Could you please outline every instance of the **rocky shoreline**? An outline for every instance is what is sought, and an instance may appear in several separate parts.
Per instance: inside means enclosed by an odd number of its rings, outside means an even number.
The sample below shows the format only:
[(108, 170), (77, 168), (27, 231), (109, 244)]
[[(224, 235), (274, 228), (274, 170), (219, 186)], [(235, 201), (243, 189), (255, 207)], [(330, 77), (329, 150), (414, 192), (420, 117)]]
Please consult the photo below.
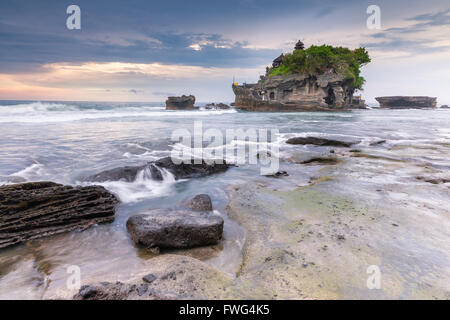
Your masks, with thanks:
[[(380, 207), (362, 207), (356, 200), (332, 191), (340, 188), (339, 177), (334, 176), (335, 168), (344, 167), (349, 160), (370, 159), (372, 154), (353, 148), (362, 141), (355, 139), (341, 139), (334, 137), (308, 135), (289, 137), (285, 141), (292, 149), (291, 162), (304, 166), (322, 166), (322, 170), (304, 186), (280, 190), (275, 186), (278, 180), (295, 181), (295, 172), (280, 171), (272, 176), (278, 179), (267, 180), (261, 179), (230, 187), (227, 215), (246, 229), (246, 237), (242, 253), (242, 264), (234, 277), (198, 259), (181, 254), (174, 254), (171, 249), (216, 245), (223, 241), (224, 219), (213, 212), (214, 206), (208, 194), (200, 194), (163, 209), (151, 208), (137, 212), (127, 219), (126, 225), (130, 238), (138, 250), (145, 250), (155, 255), (144, 272), (134, 274), (131, 281), (104, 281), (85, 283), (72, 298), (81, 300), (164, 299), (298, 299), (339, 299), (367, 297), (364, 283), (354, 276), (369, 264), (378, 264), (387, 252), (396, 252), (395, 243), (388, 241), (394, 237), (407, 242), (420, 243), (424, 241), (418, 233), (398, 233), (398, 228), (419, 228), (409, 222), (407, 213), (398, 212), (393, 217)], [(0, 234), (8, 245), (42, 237), (45, 246), (45, 238), (59, 233), (85, 229), (97, 223), (112, 221), (117, 199), (100, 186), (73, 187), (44, 182), (0, 187), (0, 222), (12, 221), (11, 230), (34, 230), (32, 236), (24, 234), (19, 242), (8, 229), (0, 229)], [(168, 157), (139, 166), (117, 168), (101, 172), (85, 179), (91, 183), (113, 180), (133, 181), (141, 170), (147, 170), (155, 181), (161, 178), (161, 170), (168, 170), (176, 179), (196, 178), (224, 172), (230, 167), (226, 164), (174, 164)], [(386, 278), (385, 290), (369, 293), (372, 298), (400, 298), (395, 286), (409, 281), (406, 276), (396, 275), (396, 279)], [(415, 297), (426, 296), (448, 297), (446, 291), (434, 283), (431, 289), (416, 289), (407, 293)], [(433, 180), (418, 175), (417, 180), (431, 185), (448, 183), (444, 176)], [(44, 224), (53, 220), (59, 229), (53, 233), (47, 233)], [(380, 140), (368, 144), (367, 148), (384, 148), (386, 141)], [(321, 150), (305, 154), (301, 150), (305, 144)], [(30, 216), (36, 216), (40, 224), (26, 225)], [(56, 209), (43, 219), (42, 211), (50, 207)], [(386, 158), (388, 166), (404, 160)], [(432, 224), (438, 234), (444, 231)], [(397, 252), (395, 257), (408, 258)], [(15, 221), (11, 216), (19, 216)], [(53, 206), (57, 202), (61, 207)]]

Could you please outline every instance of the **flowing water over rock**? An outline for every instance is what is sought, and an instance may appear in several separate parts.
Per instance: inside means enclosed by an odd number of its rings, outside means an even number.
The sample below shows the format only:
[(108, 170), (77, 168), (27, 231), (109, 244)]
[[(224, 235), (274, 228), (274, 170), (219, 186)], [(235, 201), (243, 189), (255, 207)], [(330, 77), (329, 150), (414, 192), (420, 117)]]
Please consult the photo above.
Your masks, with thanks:
[[(54, 103), (0, 102), (1, 134), (0, 141), (0, 185), (36, 181), (52, 181), (66, 185), (102, 185), (121, 200), (112, 223), (92, 227), (85, 231), (58, 235), (9, 248), (0, 251), (0, 298), (71, 298), (78, 290), (67, 288), (68, 266), (79, 266), (83, 286), (104, 281), (142, 284), (143, 276), (153, 273), (158, 278), (148, 287), (160, 297), (244, 298), (450, 298), (450, 196), (448, 174), (450, 167), (450, 110), (372, 110), (335, 113), (246, 113), (233, 110), (165, 111), (162, 106), (138, 104)], [(280, 133), (271, 144), (279, 146), (280, 172), (287, 172), (277, 178), (261, 175), (259, 166), (239, 165), (224, 172), (202, 177), (176, 179), (170, 172), (160, 168), (162, 180), (152, 179), (152, 171), (147, 167), (137, 171), (133, 179), (87, 182), (86, 178), (104, 171), (126, 166), (135, 167), (169, 156), (172, 149), (180, 150), (187, 147), (169, 138), (176, 128), (185, 128), (193, 132), (194, 121), (203, 121), (203, 129), (261, 128), (278, 129)], [(223, 240), (217, 245), (187, 249), (172, 250), (156, 255), (133, 243), (126, 229), (126, 222), (130, 216), (146, 210), (182, 207), (185, 201), (199, 194), (209, 194), (215, 213), (224, 219)], [(346, 141), (361, 141), (349, 147), (286, 144), (288, 138), (313, 136)], [(370, 290), (366, 288), (367, 268), (370, 264), (379, 266), (382, 273), (382, 290)], [(308, 161), (323, 158), (337, 159), (332, 162)], [(229, 145), (234, 148), (246, 142), (237, 141)]]

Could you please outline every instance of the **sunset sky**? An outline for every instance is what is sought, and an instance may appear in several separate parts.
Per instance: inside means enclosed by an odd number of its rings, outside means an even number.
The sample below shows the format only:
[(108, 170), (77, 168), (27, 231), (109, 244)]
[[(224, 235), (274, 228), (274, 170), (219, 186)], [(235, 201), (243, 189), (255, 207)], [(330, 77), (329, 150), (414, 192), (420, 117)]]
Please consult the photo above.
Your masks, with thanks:
[[(367, 81), (362, 97), (372, 103), (375, 96), (398, 95), (422, 95), (437, 96), (439, 104), (450, 104), (450, 6), (449, 0), (410, 1), (290, 1), (282, 0), (174, 1), (52, 0), (48, 1), (0, 0), (0, 100), (164, 101), (168, 95), (195, 94), (198, 101), (233, 101), (234, 96), (230, 87), (234, 76), (238, 82), (255, 82), (274, 58), (283, 52), (290, 52), (299, 38), (307, 45), (324, 43), (352, 47), (366, 46), (373, 62), (362, 70)], [(81, 7), (81, 30), (68, 30), (66, 26), (66, 9), (71, 3)], [(381, 30), (368, 30), (366, 8), (374, 3), (381, 8)]]

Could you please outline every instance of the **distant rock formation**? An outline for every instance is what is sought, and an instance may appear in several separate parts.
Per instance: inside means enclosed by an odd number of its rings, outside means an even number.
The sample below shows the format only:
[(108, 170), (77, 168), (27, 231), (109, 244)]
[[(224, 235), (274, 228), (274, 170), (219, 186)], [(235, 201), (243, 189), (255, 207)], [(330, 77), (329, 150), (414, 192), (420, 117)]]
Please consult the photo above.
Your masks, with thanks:
[(349, 108), (365, 108), (365, 102), (358, 97), (353, 97), (353, 90), (346, 86), (344, 80), (344, 76), (330, 72), (325, 74), (317, 75), (313, 76), (305, 74), (297, 74), (273, 76), (266, 76), (261, 81), (256, 84), (233, 85), (232, 87), (235, 94), (235, 101), (233, 105), (241, 109), (252, 111), (296, 111), (300, 110), (311, 111), (326, 111)]
[(104, 188), (100, 186), (76, 187), (62, 185), (51, 182), (34, 182), (28, 183), (4, 186), (0, 187), (0, 248), (6, 247), (31, 240), (76, 230), (84, 230), (96, 224), (110, 222), (114, 220), (115, 209), (118, 199)]
[(415, 109), (432, 108), (436, 108), (437, 101), (437, 97), (417, 96), (390, 96), (386, 97), (376, 97), (375, 99), (379, 102), (380, 108), (399, 109)]
[(182, 97), (168, 97), (167, 101), (166, 102), (166, 110), (193, 110), (198, 109), (198, 108), (194, 106), (195, 102), (195, 96), (191, 95), (187, 96), (185, 95), (180, 96)]
[[(323, 72), (314, 74), (306, 73), (269, 74), (273, 71), (285, 65), (287, 55), (281, 54), (272, 62), (272, 68), (267, 67), (265, 76), (260, 76), (259, 83), (238, 85), (233, 83), (232, 88), (235, 95), (235, 101), (232, 105), (237, 108), (249, 111), (331, 111), (351, 109), (366, 109), (365, 101), (359, 96), (354, 96), (355, 89), (343, 73), (336, 72), (334, 68), (330, 68)], [(302, 41), (298, 41), (295, 46), (294, 52), (298, 52), (305, 49)]]
[(447, 105), (441, 105), (440, 108), (443, 109), (450, 109), (450, 107)]

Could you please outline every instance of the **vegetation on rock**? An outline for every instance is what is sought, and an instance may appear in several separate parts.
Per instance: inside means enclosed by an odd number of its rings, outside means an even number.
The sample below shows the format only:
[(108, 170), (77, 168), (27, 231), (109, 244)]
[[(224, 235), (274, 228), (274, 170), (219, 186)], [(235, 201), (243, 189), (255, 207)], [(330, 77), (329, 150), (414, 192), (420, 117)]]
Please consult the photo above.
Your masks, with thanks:
[(304, 73), (312, 75), (322, 74), (326, 72), (331, 72), (344, 75), (347, 85), (352, 88), (361, 90), (365, 80), (360, 74), (360, 68), (371, 61), (368, 53), (364, 47), (353, 50), (342, 47), (335, 47), (328, 45), (317, 46), (313, 45), (304, 50), (298, 49), (285, 55), (282, 64), (277, 68), (271, 68), (269, 71), (269, 76), (293, 74), (296, 73)]

